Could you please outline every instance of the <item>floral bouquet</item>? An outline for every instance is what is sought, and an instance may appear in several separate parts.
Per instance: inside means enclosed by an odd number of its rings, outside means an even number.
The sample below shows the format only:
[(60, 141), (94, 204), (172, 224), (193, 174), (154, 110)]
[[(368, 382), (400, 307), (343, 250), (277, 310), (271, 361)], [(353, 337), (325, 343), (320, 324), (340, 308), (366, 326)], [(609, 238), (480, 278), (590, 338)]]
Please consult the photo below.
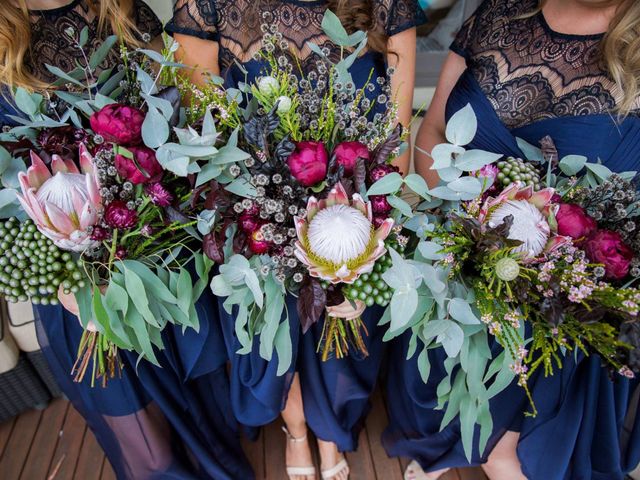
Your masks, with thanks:
[[(421, 217), (419, 250), (424, 263), (438, 270), (449, 299), (444, 317), (431, 315), (412, 327), (427, 349), (434, 332), (439, 335), (443, 328), (458, 330), (458, 355), (447, 360), (447, 376), (438, 390), (440, 405), (447, 404), (444, 425), (459, 411), (465, 447), (469, 456), (475, 421), (481, 425), (480, 448), (482, 452), (491, 429), (488, 400), (508, 384), (515, 375), (528, 394), (535, 414), (535, 406), (526, 387), (528, 377), (542, 365), (546, 375), (553, 373), (554, 365), (561, 367), (567, 351), (597, 352), (605, 362), (622, 375), (632, 378), (638, 370), (638, 320), (640, 290), (631, 286), (640, 274), (640, 244), (637, 236), (639, 195), (633, 182), (634, 171), (615, 176), (604, 165), (588, 163), (585, 157), (569, 156), (558, 161), (551, 139), (544, 139), (544, 151), (519, 141), (528, 161), (463, 148), (475, 137), (476, 119), (469, 105), (452, 117), (447, 128), (448, 144), (438, 145), (433, 149), (434, 166), (444, 183), (430, 192), (435, 200)], [(494, 337), (505, 350), (489, 364), (490, 353), (485, 340), (486, 332)], [(418, 365), (423, 371), (429, 368), (426, 359)], [(459, 362), (461, 368), (455, 373), (452, 366)]]
[[(2, 217), (10, 217), (0, 228), (4, 235), (0, 250), (0, 291), (8, 301), (31, 301), (37, 304), (57, 304), (59, 299), (80, 317), (84, 330), (73, 371), (78, 382), (91, 370), (92, 385), (97, 378), (104, 383), (119, 372), (118, 349), (132, 350), (157, 364), (154, 348), (163, 348), (161, 333), (168, 323), (199, 329), (194, 303), (205, 289), (212, 262), (201, 254), (181, 255), (197, 232), (191, 184), (165, 170), (158, 162), (155, 149), (168, 140), (170, 124), (178, 120), (180, 99), (176, 88), (158, 89), (164, 69), (173, 65), (169, 59), (176, 47), (170, 48), (162, 55), (150, 51), (130, 52), (120, 49), (125, 69), (95, 78), (95, 70), (116, 40), (112, 36), (75, 71), (67, 74), (50, 67), (70, 88), (57, 92), (55, 101), (19, 89), (15, 95), (17, 106), (26, 116), (15, 120), (21, 125), (3, 133), (2, 163)], [(83, 49), (87, 33), (65, 32)], [(186, 263), (192, 262), (200, 279), (194, 286)], [(158, 63), (156, 78), (150, 76), (153, 61)]]
[[(330, 39), (350, 54), (333, 61), (328, 51), (310, 43), (310, 47), (318, 56), (315, 68), (305, 74), (298, 72), (285, 42), (274, 26), (264, 26), (264, 47), (258, 56), (270, 66), (255, 83), (242, 85), (242, 90), (222, 89), (217, 78), (206, 88), (194, 91), (189, 112), (196, 117), (204, 112), (202, 135), (193, 130), (180, 132), (181, 146), (169, 146), (165, 161), (171, 165), (188, 155), (191, 159), (180, 167), (185, 172), (196, 172), (206, 208), (200, 215), (200, 233), (205, 234), (204, 252), (221, 266), (211, 284), (214, 294), (226, 298), (224, 305), (229, 312), (236, 311), (236, 334), (242, 346), (240, 353), (250, 353), (254, 339), (259, 337), (261, 356), (270, 361), (274, 348), (278, 355), (280, 373), (285, 372), (291, 363), (287, 294), (297, 297), (297, 310), (304, 332), (323, 318), (323, 338), (318, 347), (323, 359), (344, 357), (353, 349), (366, 356), (365, 328), (360, 316), (368, 307), (389, 305), (393, 293), (383, 278), (390, 265), (392, 248), (402, 253), (407, 241), (394, 217), (395, 206), (411, 209), (402, 199), (385, 195), (390, 184), (397, 191), (404, 181), (391, 162), (402, 150), (404, 133), (397, 123), (397, 105), (393, 102), (386, 78), (375, 79), (356, 89), (348, 70), (367, 43), (363, 31), (348, 36), (335, 15), (328, 11), (322, 24)], [(224, 156), (199, 146), (210, 145), (218, 134), (228, 138), (226, 149), (236, 145), (245, 153)]]

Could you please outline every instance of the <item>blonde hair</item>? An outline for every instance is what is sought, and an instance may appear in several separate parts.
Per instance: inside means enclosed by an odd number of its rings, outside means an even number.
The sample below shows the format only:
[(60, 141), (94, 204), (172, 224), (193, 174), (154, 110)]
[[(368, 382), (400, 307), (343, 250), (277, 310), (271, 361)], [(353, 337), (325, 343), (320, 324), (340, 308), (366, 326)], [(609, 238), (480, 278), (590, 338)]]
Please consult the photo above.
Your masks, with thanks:
[[(618, 102), (617, 109), (618, 113), (624, 116), (637, 108), (640, 95), (640, 1), (634, 0), (577, 0), (582, 4), (590, 6), (603, 8), (617, 6), (616, 12), (603, 39), (602, 48), (602, 62), (606, 70), (621, 92), (623, 98)], [(543, 8), (547, 0), (540, 0), (540, 6), (538, 11)]]
[[(26, 61), (30, 52), (31, 34), (30, 15), (27, 5), (27, 0), (17, 0), (9, 2), (0, 9), (0, 84), (12, 88), (21, 87), (29, 89), (44, 89), (51, 88), (49, 84), (34, 76), (29, 70)], [(108, 26), (126, 45), (139, 46), (138, 31), (133, 19), (134, 0), (87, 0), (90, 7), (98, 17), (98, 32), (101, 37), (108, 32)]]

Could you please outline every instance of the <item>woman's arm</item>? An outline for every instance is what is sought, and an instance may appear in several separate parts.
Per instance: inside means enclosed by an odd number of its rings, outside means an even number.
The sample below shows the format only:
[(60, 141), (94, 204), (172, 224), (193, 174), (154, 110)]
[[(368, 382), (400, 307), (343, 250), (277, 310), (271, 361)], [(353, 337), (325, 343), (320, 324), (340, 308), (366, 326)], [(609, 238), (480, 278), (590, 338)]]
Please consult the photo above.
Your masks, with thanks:
[(176, 53), (177, 60), (188, 67), (184, 69), (184, 74), (195, 84), (201, 86), (206, 84), (210, 75), (220, 75), (220, 69), (218, 61), (219, 44), (214, 41), (201, 39), (193, 36), (175, 33), (173, 38), (179, 43), (180, 47)]
[(451, 52), (444, 63), (434, 96), (418, 132), (415, 144), (415, 165), (417, 173), (424, 177), (431, 189), (439, 183), (438, 173), (430, 168), (434, 161), (430, 155), (424, 152), (431, 152), (434, 146), (445, 141), (445, 130), (446, 126), (445, 113), (446, 104), (450, 94), (458, 80), (466, 68), (465, 59), (456, 53)]
[[(413, 98), (415, 79), (416, 43), (416, 28), (411, 28), (388, 38), (388, 50), (387, 61), (388, 65), (394, 68), (395, 72), (391, 79), (391, 86), (393, 94), (399, 106), (398, 115), (399, 122), (408, 129), (412, 118)], [(394, 160), (393, 164), (400, 168), (401, 172), (406, 175), (409, 171), (410, 165), (410, 150), (408, 149), (404, 154)]]

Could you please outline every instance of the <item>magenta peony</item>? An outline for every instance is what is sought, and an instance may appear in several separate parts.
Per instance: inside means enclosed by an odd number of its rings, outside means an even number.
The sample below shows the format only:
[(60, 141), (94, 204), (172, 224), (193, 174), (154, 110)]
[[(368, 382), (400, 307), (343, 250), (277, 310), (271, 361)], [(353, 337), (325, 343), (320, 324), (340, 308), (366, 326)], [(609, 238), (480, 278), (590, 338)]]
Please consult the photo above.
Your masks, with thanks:
[(115, 143), (122, 146), (134, 146), (142, 144), (142, 125), (146, 115), (140, 110), (126, 105), (118, 104), (111, 104), (104, 107), (99, 111), (93, 114), (90, 119), (91, 127), (96, 134), (100, 135), (108, 142)]
[(345, 174), (352, 175), (358, 158), (361, 158), (369, 161), (370, 155), (368, 148), (364, 144), (354, 141), (352, 142), (343, 142), (336, 146), (333, 152), (336, 158), (337, 163), (343, 166)]
[(137, 212), (128, 208), (124, 202), (119, 200), (117, 200), (112, 202), (107, 206), (104, 217), (106, 224), (113, 228), (124, 230), (131, 228), (136, 225), (138, 218)]
[(597, 222), (585, 212), (583, 208), (575, 204), (560, 204), (555, 216), (558, 227), (558, 235), (567, 236), (577, 240), (586, 238), (597, 229)]
[(373, 169), (372, 168), (369, 174), (369, 179), (372, 184), (376, 182), (390, 173), (399, 172), (399, 168), (395, 166), (386, 164), (376, 165)]
[(633, 252), (623, 241), (620, 235), (616, 232), (608, 230), (599, 230), (590, 236), (584, 244), (584, 249), (590, 261), (594, 263), (602, 264), (606, 271), (606, 278), (614, 280), (622, 280), (627, 276), (633, 256)]
[(317, 184), (325, 179), (327, 173), (328, 155), (324, 144), (320, 142), (304, 141), (296, 143), (296, 149), (289, 157), (287, 162), (293, 177), (303, 185), (309, 187)]
[(146, 186), (145, 191), (149, 197), (153, 204), (162, 207), (167, 207), (172, 204), (173, 199), (173, 195), (160, 183), (153, 183)]
[(127, 149), (133, 154), (134, 159), (128, 158), (121, 154), (117, 154), (115, 158), (115, 165), (120, 177), (135, 184), (140, 184), (158, 182), (162, 177), (164, 171), (162, 167), (158, 162), (154, 151), (147, 147), (131, 147)]

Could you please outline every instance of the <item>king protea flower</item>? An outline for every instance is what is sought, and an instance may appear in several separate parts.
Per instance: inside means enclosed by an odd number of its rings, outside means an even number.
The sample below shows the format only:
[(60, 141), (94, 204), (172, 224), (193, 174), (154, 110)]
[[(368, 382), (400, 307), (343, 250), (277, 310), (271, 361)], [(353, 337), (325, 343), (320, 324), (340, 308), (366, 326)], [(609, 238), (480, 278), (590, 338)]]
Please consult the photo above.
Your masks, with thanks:
[(487, 199), (482, 208), (478, 220), (483, 223), (487, 221), (490, 226), (496, 226), (502, 224), (507, 216), (513, 216), (513, 221), (508, 238), (523, 243), (514, 250), (523, 254), (527, 258), (534, 258), (538, 256), (550, 246), (551, 229), (548, 221), (553, 205), (552, 199), (555, 193), (555, 189), (547, 188), (536, 192), (532, 186), (526, 186), (519, 182), (514, 182), (502, 191), (498, 196)]
[(51, 171), (37, 154), (31, 151), (31, 165), (27, 171), (19, 174), (22, 195), (18, 194), (18, 198), (27, 214), (32, 218), (40, 231), (62, 249), (77, 252), (81, 252), (99, 243), (91, 238), (89, 228), (98, 223), (102, 209), (102, 201), (97, 178), (94, 173), (93, 159), (84, 145), (80, 145), (79, 160), (81, 172), (72, 160), (64, 160), (57, 155), (52, 156)]
[(298, 237), (295, 253), (297, 257), (308, 269), (311, 276), (334, 283), (352, 283), (362, 274), (371, 272), (377, 259), (386, 253), (384, 241), (389, 234), (394, 224), (391, 218), (384, 220), (379, 228), (375, 229), (372, 222), (373, 216), (370, 202), (365, 202), (360, 195), (354, 194), (350, 201), (342, 184), (337, 184), (331, 191), (325, 200), (318, 200), (312, 196), (308, 201), (306, 218), (296, 217), (296, 229)]

